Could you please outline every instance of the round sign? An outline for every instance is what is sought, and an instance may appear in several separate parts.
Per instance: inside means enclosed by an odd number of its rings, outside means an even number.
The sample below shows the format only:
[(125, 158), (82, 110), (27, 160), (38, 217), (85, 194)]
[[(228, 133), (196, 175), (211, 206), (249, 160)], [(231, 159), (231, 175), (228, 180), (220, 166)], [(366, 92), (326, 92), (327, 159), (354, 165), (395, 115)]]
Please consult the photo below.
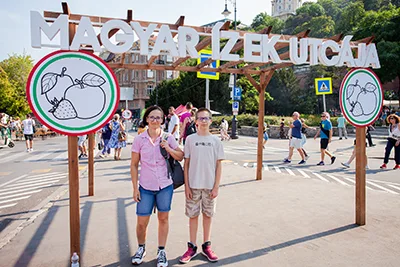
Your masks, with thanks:
[(375, 73), (368, 69), (359, 68), (359, 69), (350, 70), (344, 78), (341, 84), (339, 97), (340, 107), (345, 117), (353, 126), (360, 127), (364, 127), (372, 124), (379, 118), (383, 103), (383, 90), (379, 79)]
[(128, 120), (131, 119), (132, 115), (132, 112), (129, 110), (127, 109), (122, 112), (122, 116), (123, 118)]
[(118, 106), (120, 95), (119, 85), (113, 72), (102, 59), (90, 53), (74, 51), (57, 51), (47, 55), (36, 64), (29, 75), (26, 90), (28, 101), (32, 111), (41, 122), (53, 130), (60, 133), (73, 136), (86, 134), (94, 132), (107, 123), (111, 118), (115, 112)]

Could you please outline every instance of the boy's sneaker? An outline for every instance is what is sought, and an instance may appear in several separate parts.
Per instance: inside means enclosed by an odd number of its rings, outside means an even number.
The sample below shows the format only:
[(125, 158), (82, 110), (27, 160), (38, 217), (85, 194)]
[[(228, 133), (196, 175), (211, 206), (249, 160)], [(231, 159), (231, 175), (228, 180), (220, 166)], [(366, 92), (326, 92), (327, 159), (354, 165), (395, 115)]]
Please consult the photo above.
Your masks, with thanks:
[(331, 164), (335, 164), (334, 163), (336, 159), (336, 157), (334, 156), (332, 157), (331, 158)]
[(197, 246), (195, 246), (190, 242), (188, 242), (188, 248), (187, 250), (179, 260), (180, 262), (184, 264), (190, 262), (191, 259), (196, 256), (197, 252)]
[(218, 256), (212, 251), (211, 247), (211, 243), (209, 240), (202, 245), (202, 253), (210, 262), (214, 262), (218, 261)]
[(142, 263), (145, 256), (146, 256), (146, 252), (144, 248), (145, 247), (139, 247), (137, 251), (133, 257), (132, 258), (132, 264), (137, 265), (141, 264)]
[(323, 161), (321, 161), (316, 165), (321, 166), (325, 165)]
[(157, 267), (167, 267), (168, 265), (168, 261), (166, 255), (166, 253), (164, 249), (162, 249), (158, 251), (157, 258)]
[(396, 170), (396, 169), (400, 169), (400, 165), (398, 164), (396, 164), (393, 169)]
[(298, 164), (305, 164), (307, 162), (305, 160), (301, 160)]
[(386, 169), (387, 167), (387, 165), (385, 163), (381, 165), (380, 168), (381, 169)]
[(286, 158), (285, 158), (283, 162), (284, 163), (291, 163), (291, 160), (290, 160)]
[(347, 168), (350, 168), (350, 165), (347, 163), (343, 163), (342, 161), (341, 165)]

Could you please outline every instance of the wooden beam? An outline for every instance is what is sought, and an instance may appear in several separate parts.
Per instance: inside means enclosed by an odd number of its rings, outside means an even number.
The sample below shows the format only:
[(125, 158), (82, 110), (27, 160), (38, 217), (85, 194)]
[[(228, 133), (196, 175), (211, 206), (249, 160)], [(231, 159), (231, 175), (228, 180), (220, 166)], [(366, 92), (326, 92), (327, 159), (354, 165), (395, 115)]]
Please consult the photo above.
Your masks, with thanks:
[(262, 66), (268, 64), (266, 63), (253, 63), (249, 64), (243, 67), (242, 69), (251, 69)]
[(202, 62), (198, 65), (196, 67), (197, 69), (201, 69), (213, 62), (213, 59), (212, 58), (208, 58), (208, 59)]
[(228, 68), (239, 64), (244, 63), (244, 60), (241, 60), (237, 61), (230, 61), (224, 64), (219, 67), (219, 70), (227, 69)]
[(70, 14), (70, 10), (68, 4), (65, 2), (60, 3), (62, 4), (63, 15), (64, 14), (70, 16), (71, 12)]
[(113, 63), (109, 63), (108, 66), (113, 69), (121, 69), (121, 68), (133, 70), (144, 70), (148, 69), (157, 70), (172, 70), (192, 72), (196, 72), (200, 71), (205, 72), (211, 72), (230, 73), (243, 74), (245, 73), (258, 75), (263, 71), (259, 70), (246, 70), (230, 68), (223, 68), (225, 69), (215, 68), (204, 67), (198, 70), (196, 66), (177, 66), (175, 67), (171, 65), (166, 65), (152, 64), (150, 67), (146, 64), (131, 63), (129, 64)]
[(250, 82), (257, 90), (259, 93), (260, 91), (260, 85), (250, 74), (246, 73), (244, 74), (246, 77)]
[(95, 133), (92, 133), (88, 135), (89, 149), (88, 154), (89, 152), (88, 163), (88, 195), (90, 196), (94, 196), (94, 159), (95, 139)]

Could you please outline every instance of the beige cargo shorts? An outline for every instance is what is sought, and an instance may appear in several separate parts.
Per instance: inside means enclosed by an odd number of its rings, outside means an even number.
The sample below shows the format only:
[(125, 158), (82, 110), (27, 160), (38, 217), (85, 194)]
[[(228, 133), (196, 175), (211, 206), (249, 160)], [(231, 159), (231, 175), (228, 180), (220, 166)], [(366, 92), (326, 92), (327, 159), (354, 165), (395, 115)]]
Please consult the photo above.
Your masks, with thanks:
[(191, 189), (193, 195), (191, 200), (187, 199), (186, 200), (186, 209), (185, 213), (189, 218), (193, 218), (199, 216), (200, 214), (200, 209), (206, 216), (211, 217), (215, 214), (216, 206), (216, 198), (213, 199), (210, 197), (211, 189)]

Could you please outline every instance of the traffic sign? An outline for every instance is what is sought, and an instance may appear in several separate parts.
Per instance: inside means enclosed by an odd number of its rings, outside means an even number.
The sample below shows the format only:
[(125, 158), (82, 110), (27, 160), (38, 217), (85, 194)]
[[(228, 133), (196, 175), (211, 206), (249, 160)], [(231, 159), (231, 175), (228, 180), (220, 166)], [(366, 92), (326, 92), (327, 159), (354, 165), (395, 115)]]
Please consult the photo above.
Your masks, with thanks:
[[(219, 72), (197, 72), (197, 77), (200, 78), (205, 78), (209, 79), (218, 80), (219, 78)], [(205, 61), (210, 58), (211, 58), (212, 54), (212, 51), (210, 50), (204, 50), (206, 49), (199, 51), (199, 57), (197, 63), (199, 64)], [(215, 60), (217, 61), (212, 61), (209, 66), (209, 67), (214, 68), (218, 68), (220, 65), (220, 60)]]
[(332, 79), (330, 78), (316, 78), (315, 81), (315, 85), (316, 95), (332, 94)]
[(235, 101), (232, 103), (232, 111), (238, 111), (239, 109), (239, 102)]
[(122, 116), (123, 118), (128, 120), (131, 119), (132, 116), (132, 112), (128, 109), (127, 109), (122, 112)]
[(360, 127), (364, 127), (372, 124), (379, 118), (383, 104), (383, 90), (379, 79), (375, 73), (369, 69), (358, 68), (351, 71), (346, 75), (342, 82), (339, 97), (340, 97), (339, 102), (343, 113), (345, 117), (353, 126)]
[(241, 101), (242, 93), (242, 89), (239, 87), (235, 87), (235, 89), (233, 91), (233, 100), (236, 101)]
[(27, 99), (32, 111), (40, 122), (56, 132), (72, 136), (82, 135), (95, 132), (108, 122), (115, 113), (118, 106), (120, 95), (119, 85), (114, 73), (102, 59), (90, 53), (78, 51), (57, 51), (47, 55), (36, 64), (29, 75), (26, 87)]

